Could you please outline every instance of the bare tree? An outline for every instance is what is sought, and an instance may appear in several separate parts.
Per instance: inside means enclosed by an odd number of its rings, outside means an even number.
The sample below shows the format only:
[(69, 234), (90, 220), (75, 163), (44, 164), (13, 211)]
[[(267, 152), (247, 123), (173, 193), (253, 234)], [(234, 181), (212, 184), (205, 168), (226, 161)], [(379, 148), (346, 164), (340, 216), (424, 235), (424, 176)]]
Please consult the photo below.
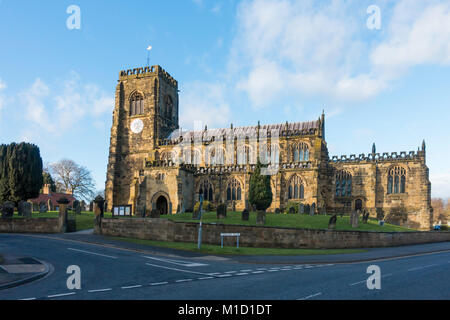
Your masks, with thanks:
[(64, 190), (67, 192), (71, 192), (76, 198), (90, 201), (95, 193), (95, 184), (90, 171), (85, 167), (76, 164), (73, 160), (64, 159), (56, 163), (50, 165), (53, 176), (56, 181), (57, 188), (60, 190)]

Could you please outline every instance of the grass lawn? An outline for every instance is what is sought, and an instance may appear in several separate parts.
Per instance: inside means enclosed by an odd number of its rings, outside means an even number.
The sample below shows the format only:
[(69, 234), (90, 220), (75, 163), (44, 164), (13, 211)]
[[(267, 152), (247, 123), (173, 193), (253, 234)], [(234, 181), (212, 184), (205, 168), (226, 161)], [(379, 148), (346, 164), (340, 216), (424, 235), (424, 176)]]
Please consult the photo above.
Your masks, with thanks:
[[(298, 214), (279, 214), (267, 213), (265, 226), (278, 227), (300, 228), (317, 229), (327, 229), (330, 215), (316, 215), (314, 216)], [(336, 226), (336, 230), (378, 231), (385, 232), (411, 231), (415, 231), (415, 230), (394, 225), (386, 224), (383, 226), (379, 226), (377, 219), (369, 219), (368, 224), (363, 224), (361, 218), (360, 220), (359, 227), (355, 229), (351, 227), (349, 215), (341, 217), (338, 215)], [(242, 221), (240, 212), (227, 212), (227, 219), (218, 220), (215, 212), (203, 213), (203, 223), (210, 223), (243, 225), (256, 226), (256, 212), (252, 212), (250, 215), (249, 221)], [(192, 220), (192, 213), (181, 214), (165, 216), (163, 217), (173, 221), (194, 222), (198, 222), (198, 220)]]
[(365, 252), (368, 250), (360, 249), (288, 249), (266, 248), (240, 247), (240, 248), (225, 246), (222, 248), (218, 245), (201, 244), (201, 250), (198, 250), (197, 243), (175, 242), (167, 242), (147, 240), (116, 237), (109, 237), (110, 239), (145, 245), (182, 250), (187, 251), (196, 252), (204, 254), (221, 255), (315, 255), (338, 254), (344, 254)]

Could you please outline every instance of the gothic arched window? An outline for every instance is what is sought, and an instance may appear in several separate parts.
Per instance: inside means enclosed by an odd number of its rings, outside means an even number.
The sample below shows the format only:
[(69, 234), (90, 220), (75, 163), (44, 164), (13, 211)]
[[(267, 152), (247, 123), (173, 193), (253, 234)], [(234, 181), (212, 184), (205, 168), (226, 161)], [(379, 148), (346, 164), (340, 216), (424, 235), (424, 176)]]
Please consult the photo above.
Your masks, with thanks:
[(336, 194), (335, 192), (336, 197), (350, 197), (352, 194), (352, 176), (350, 172), (343, 170), (341, 170), (336, 173), (336, 184), (335, 182), (336, 189)]
[(242, 145), (244, 146), (239, 146), (237, 150), (237, 164), (240, 165), (244, 165), (248, 163), (249, 162), (250, 154), (251, 154), (250, 147), (246, 145)]
[(240, 182), (236, 179), (234, 178), (230, 180), (227, 186), (227, 201), (236, 200), (241, 200), (242, 198), (242, 191)]
[(288, 188), (288, 199), (304, 199), (304, 185), (301, 179), (298, 175), (294, 175), (289, 181)]
[(172, 118), (173, 110), (173, 102), (171, 97), (169, 96), (171, 95), (167, 95), (166, 94), (164, 103), (165, 105), (164, 112), (164, 116), (167, 118)]
[(397, 166), (397, 167), (390, 169), (388, 177), (388, 194), (392, 194), (405, 193), (406, 187), (406, 170), (402, 167)]
[(144, 114), (144, 99), (141, 93), (136, 92), (134, 93), (133, 93), (130, 99), (130, 116), (139, 115)]
[(192, 155), (192, 164), (197, 166), (201, 165), (201, 159), (202, 161), (201, 152), (198, 150), (193, 150)]
[(203, 200), (208, 201), (213, 201), (213, 190), (212, 183), (208, 180), (204, 180), (200, 185), (199, 192), (197, 192), (201, 195), (203, 195)]
[(294, 162), (307, 161), (309, 160), (309, 148), (307, 144), (302, 142), (293, 145), (292, 150), (293, 156), (293, 160)]

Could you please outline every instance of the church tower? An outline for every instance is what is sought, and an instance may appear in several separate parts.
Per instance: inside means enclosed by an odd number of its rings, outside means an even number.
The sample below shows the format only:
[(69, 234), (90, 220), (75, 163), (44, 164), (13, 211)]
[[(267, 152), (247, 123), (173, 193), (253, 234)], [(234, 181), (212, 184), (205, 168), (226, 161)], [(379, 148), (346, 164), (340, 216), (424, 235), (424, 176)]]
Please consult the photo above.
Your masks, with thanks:
[(145, 160), (152, 157), (154, 150), (158, 145), (160, 140), (167, 138), (173, 131), (179, 128), (178, 89), (178, 82), (159, 66), (139, 68), (120, 72), (115, 95), (115, 104), (111, 134), (105, 193), (108, 209), (110, 211), (113, 205), (122, 205), (133, 204), (135, 196), (133, 188), (140, 171), (145, 167)]

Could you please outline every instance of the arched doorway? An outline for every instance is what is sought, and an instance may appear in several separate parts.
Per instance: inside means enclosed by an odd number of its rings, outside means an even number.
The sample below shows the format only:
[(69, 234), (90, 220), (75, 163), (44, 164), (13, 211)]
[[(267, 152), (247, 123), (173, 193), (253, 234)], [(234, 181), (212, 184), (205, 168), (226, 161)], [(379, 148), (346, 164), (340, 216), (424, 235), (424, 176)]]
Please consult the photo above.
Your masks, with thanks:
[(363, 201), (361, 199), (357, 199), (355, 202), (355, 211), (362, 210), (363, 206)]
[(168, 203), (166, 197), (165, 197), (161, 195), (157, 200), (156, 204), (156, 208), (160, 215), (167, 215), (168, 213)]

